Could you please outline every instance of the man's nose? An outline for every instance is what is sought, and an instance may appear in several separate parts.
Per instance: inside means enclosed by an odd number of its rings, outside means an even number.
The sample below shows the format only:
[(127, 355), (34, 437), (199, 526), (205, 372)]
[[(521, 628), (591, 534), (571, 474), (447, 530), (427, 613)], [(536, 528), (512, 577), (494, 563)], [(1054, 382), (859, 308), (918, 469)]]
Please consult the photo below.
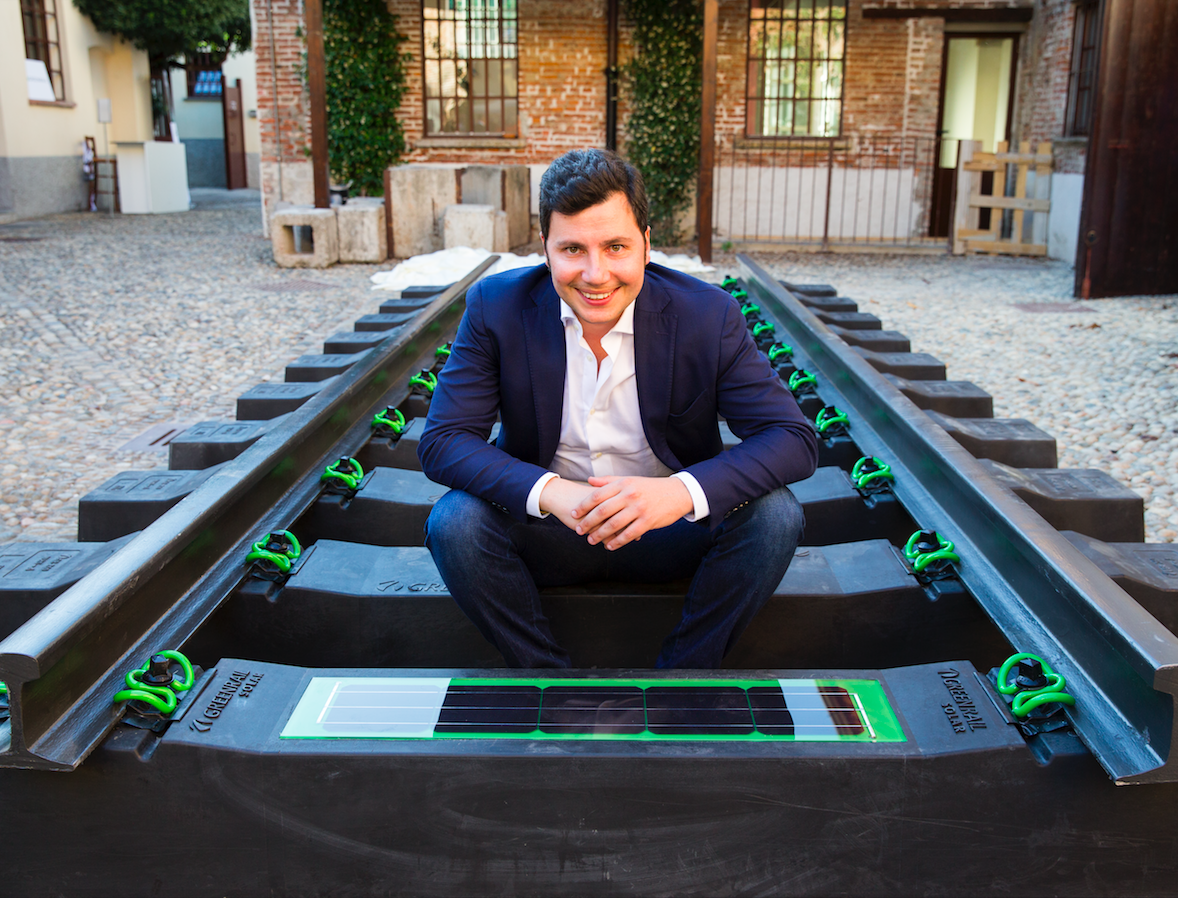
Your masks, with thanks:
[(605, 284), (611, 276), (604, 255), (599, 252), (591, 251), (585, 254), (585, 263), (582, 272), (582, 278), (588, 284)]

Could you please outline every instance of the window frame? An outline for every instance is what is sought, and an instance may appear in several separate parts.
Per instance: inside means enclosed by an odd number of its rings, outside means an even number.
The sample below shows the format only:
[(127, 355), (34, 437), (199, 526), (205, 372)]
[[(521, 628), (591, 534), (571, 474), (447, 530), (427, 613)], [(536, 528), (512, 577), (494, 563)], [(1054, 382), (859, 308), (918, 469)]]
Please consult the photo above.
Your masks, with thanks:
[[(516, 139), (521, 133), (519, 98), (519, 0), (421, 0), (422, 74), (422, 136), (427, 140)], [(474, 41), (472, 23), (486, 23), (494, 28), (494, 40)], [(454, 51), (451, 55), (443, 55), (441, 44), (444, 22), (454, 22), (451, 29)], [(486, 65), (482, 78), (484, 92), (473, 94), (468, 86), (479, 64)], [(455, 93), (446, 94), (446, 63), (453, 63)], [(430, 21), (438, 22), (439, 42), (430, 48)], [(507, 61), (514, 63), (514, 92), (508, 92)], [(492, 69), (496, 65), (499, 70), (499, 92), (492, 93)], [(479, 103), (483, 105), (481, 120), (487, 126), (482, 130), (476, 130)], [(497, 105), (499, 128), (491, 128), (493, 104)], [(493, 45), (500, 49), (497, 56), (486, 56), (486, 48)], [(484, 47), (483, 56), (472, 56), (472, 48)], [(428, 15), (427, 11), (450, 13), (450, 17)], [(445, 128), (452, 114), (456, 128), (449, 130)], [(439, 127), (432, 127), (434, 109)], [(436, 76), (431, 78), (430, 66), (436, 66)], [(431, 94), (431, 86), (436, 83), (437, 94)], [(465, 73), (460, 71), (462, 63), (467, 66)], [(465, 42), (459, 35), (465, 31)], [(512, 14), (505, 15), (510, 5)]]
[[(56, 0), (20, 0), (22, 27), (26, 59), (37, 59), (44, 63), (52, 85), (57, 103), (67, 103), (64, 67)], [(29, 35), (29, 24), (39, 25), (41, 34)]]
[(1072, 45), (1063, 133), (1063, 137), (1086, 137), (1090, 132), (1096, 88), (1096, 77), (1100, 51), (1102, 7), (1099, 0), (1074, 0), (1074, 19), (1072, 33)]
[[(745, 120), (743, 139), (758, 142), (839, 140), (843, 137), (843, 115), (845, 110), (848, 12), (849, 0), (749, 0), (746, 23)], [(809, 93), (805, 96), (770, 96), (766, 88), (766, 74), (771, 64), (777, 68), (780, 90), (797, 93), (797, 65), (809, 65)], [(817, 96), (813, 92), (813, 77), (817, 66), (836, 64), (840, 73), (838, 98)], [(786, 25), (793, 22), (793, 34), (797, 34), (803, 25), (810, 25), (810, 56), (785, 56), (781, 45)], [(758, 56), (755, 52), (755, 25), (767, 25), (774, 21), (778, 23), (778, 56)], [(831, 43), (830, 27), (835, 21), (842, 24), (841, 55), (817, 56), (814, 31), (821, 23), (826, 25), (827, 48)], [(838, 113), (832, 133), (813, 133), (810, 127), (816, 109), (830, 102), (837, 103)], [(789, 133), (782, 133), (779, 123), (772, 133), (766, 133), (768, 104), (789, 105)], [(807, 130), (797, 131), (797, 109), (804, 104), (807, 111)], [(780, 9), (780, 17), (754, 16), (754, 10), (766, 11), (771, 8)], [(782, 77), (788, 64), (795, 66), (793, 75), (788, 81)], [(821, 18), (816, 15), (816, 7), (820, 2), (829, 12)], [(841, 15), (833, 15), (835, 9), (841, 10)], [(808, 3), (809, 11), (802, 9)]]

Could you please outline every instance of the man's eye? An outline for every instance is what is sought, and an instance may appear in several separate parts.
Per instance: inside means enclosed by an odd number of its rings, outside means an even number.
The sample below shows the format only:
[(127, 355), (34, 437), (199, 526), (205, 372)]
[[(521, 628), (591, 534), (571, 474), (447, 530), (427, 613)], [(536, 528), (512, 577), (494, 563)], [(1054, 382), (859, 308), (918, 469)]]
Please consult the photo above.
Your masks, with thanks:
[(621, 252), (626, 250), (627, 246), (624, 244), (615, 244), (611, 246), (611, 250), (615, 252)]

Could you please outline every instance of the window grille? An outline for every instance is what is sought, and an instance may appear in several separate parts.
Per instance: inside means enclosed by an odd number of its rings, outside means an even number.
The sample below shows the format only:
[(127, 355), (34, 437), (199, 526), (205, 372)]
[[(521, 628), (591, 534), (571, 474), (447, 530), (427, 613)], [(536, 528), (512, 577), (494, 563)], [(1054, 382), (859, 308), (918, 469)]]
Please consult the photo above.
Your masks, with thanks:
[(1094, 0), (1085, 0), (1076, 4), (1073, 37), (1072, 60), (1070, 70), (1064, 136), (1088, 136), (1090, 126), (1095, 90), (1095, 82), (1099, 51), (1100, 27), (1099, 4)]
[(62, 101), (66, 100), (64, 85), (56, 8), (56, 0), (20, 0), (21, 7), (26, 59), (38, 59), (43, 62), (48, 72), (56, 99)]
[(835, 137), (840, 135), (843, 100), (846, 16), (846, 0), (750, 0), (748, 26), (748, 66), (746, 88), (746, 134), (750, 137)]
[(199, 52), (186, 57), (185, 67), (187, 86), (187, 97), (192, 98), (207, 98), (220, 99), (223, 92), (223, 78), (221, 68), (221, 59), (208, 52)]
[(430, 135), (478, 135), (515, 137), (518, 133), (518, 73), (517, 0), (423, 0), (423, 54), (425, 101), (425, 134)]

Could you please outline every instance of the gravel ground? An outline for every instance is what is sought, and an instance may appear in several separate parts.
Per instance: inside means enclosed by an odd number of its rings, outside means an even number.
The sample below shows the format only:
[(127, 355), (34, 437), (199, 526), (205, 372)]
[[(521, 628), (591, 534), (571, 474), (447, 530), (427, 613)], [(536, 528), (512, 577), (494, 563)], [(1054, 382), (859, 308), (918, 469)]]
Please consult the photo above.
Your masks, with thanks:
[[(167, 467), (165, 452), (121, 452), (121, 446), (154, 424), (233, 418), (235, 397), (260, 381), (282, 379), (284, 365), (299, 354), (319, 352), (324, 336), (346, 329), (388, 295), (369, 292), (369, 276), (388, 265), (344, 265), (321, 271), (278, 270), (261, 235), (256, 192), (193, 191), (198, 208), (185, 214), (158, 216), (63, 215), (0, 227), (0, 438), (6, 447), (0, 463), (0, 541), (63, 541), (75, 538), (77, 499), (119, 471)], [(1070, 302), (1072, 271), (1060, 263), (984, 258), (766, 254), (758, 260), (789, 281), (830, 283), (913, 340), (913, 348), (942, 357), (952, 378), (974, 381), (994, 394), (996, 416), (1029, 418), (1059, 439), (1061, 467), (1102, 467), (1144, 496), (1149, 541), (1178, 540), (1178, 298), (1133, 298), (1092, 302), (1080, 313), (1038, 314), (1018, 310), (1014, 303)], [(736, 267), (733, 257), (719, 258), (715, 280)]]

